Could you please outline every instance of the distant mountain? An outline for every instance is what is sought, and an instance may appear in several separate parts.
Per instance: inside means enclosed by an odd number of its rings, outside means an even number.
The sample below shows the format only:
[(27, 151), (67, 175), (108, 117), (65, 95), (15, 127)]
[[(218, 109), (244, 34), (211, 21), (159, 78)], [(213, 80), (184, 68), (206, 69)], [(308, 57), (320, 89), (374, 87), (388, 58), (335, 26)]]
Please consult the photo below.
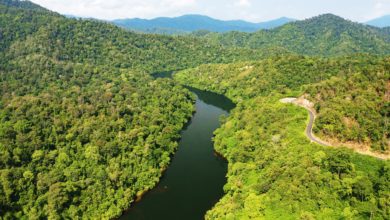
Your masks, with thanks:
[(296, 19), (286, 18), (288, 17), (283, 17), (273, 20), (271, 20), (266, 22), (258, 23), (259, 27), (262, 29), (270, 29), (278, 27), (293, 21), (296, 21)]
[(67, 18), (79, 19), (83, 18), (81, 17), (69, 14), (63, 14), (63, 16), (65, 16)]
[(387, 16), (384, 16), (371, 20), (365, 23), (372, 26), (380, 27), (381, 28), (386, 27), (390, 27), (390, 15), (385, 15)]
[(199, 15), (186, 15), (178, 17), (170, 18), (166, 17), (162, 17), (149, 20), (147, 19), (141, 19), (137, 18), (133, 19), (119, 19), (111, 21), (118, 26), (137, 31), (152, 33), (189, 33), (194, 31), (205, 30), (215, 32), (242, 31), (243, 32), (254, 32), (261, 29), (269, 29), (274, 28), (292, 21), (294, 21), (294, 19), (284, 17), (266, 22), (257, 23), (253, 23), (241, 20), (237, 20), (225, 21), (214, 19), (210, 17)]
[(207, 38), (215, 43), (219, 43), (228, 47), (245, 47), (253, 49), (282, 48), (295, 53), (307, 55), (339, 55), (357, 53), (390, 54), (390, 37), (387, 30), (349, 21), (337, 16), (330, 14), (324, 14), (307, 20), (292, 22), (271, 30), (263, 30), (253, 33), (232, 32), (221, 34), (211, 33), (203, 35), (204, 38)]

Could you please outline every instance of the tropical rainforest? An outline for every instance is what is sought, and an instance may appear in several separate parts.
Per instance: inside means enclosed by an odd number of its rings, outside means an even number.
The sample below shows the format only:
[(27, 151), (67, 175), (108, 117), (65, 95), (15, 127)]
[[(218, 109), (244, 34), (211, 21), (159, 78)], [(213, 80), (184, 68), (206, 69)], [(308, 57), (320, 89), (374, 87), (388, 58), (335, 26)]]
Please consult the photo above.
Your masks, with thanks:
[[(340, 138), (341, 142), (347, 140), (369, 144), (373, 150), (389, 152), (388, 138), (390, 133), (387, 126), (388, 114), (387, 85), (390, 74), (389, 58), (364, 57), (360, 55), (356, 57), (332, 58), (320, 58), (289, 56), (280, 57), (254, 62), (242, 62), (231, 64), (210, 64), (179, 72), (175, 76), (176, 80), (187, 85), (224, 94), (239, 104), (230, 117), (224, 119), (224, 125), (215, 132), (215, 148), (229, 160), (228, 182), (224, 188), (226, 194), (214, 208), (207, 213), (206, 219), (367, 219), (371, 218), (382, 219), (389, 219), (389, 162), (360, 155), (346, 149), (325, 148), (309, 142), (304, 133), (307, 117), (305, 110), (293, 105), (288, 105), (278, 102), (281, 98), (306, 94), (317, 103), (315, 107), (319, 113), (315, 131), (325, 136)], [(345, 122), (346, 118), (353, 123)]]
[[(313, 131), (318, 137), (336, 141), (341, 145), (351, 143), (381, 154), (389, 154), (389, 125), (390, 36), (388, 30), (354, 23), (333, 15), (324, 15), (303, 21), (292, 22), (277, 28), (250, 33), (233, 32), (223, 33), (199, 32), (184, 36), (173, 36), (134, 33), (103, 21), (67, 18), (28, 1), (0, 0), (0, 219), (112, 219), (118, 217), (134, 202), (135, 198), (156, 185), (177, 149), (180, 132), (194, 112), (194, 96), (184, 85), (225, 95), (238, 105), (228, 118), (221, 118), (222, 125), (215, 133), (215, 149), (228, 160), (227, 183), (224, 187), (225, 196), (205, 215), (206, 219), (390, 219), (390, 161), (359, 154), (350, 149), (325, 147), (310, 142), (304, 134), (308, 116), (306, 110), (297, 106), (279, 102), (280, 98), (304, 96), (312, 102), (318, 115)], [(151, 73), (178, 70), (173, 79), (153, 79)]]

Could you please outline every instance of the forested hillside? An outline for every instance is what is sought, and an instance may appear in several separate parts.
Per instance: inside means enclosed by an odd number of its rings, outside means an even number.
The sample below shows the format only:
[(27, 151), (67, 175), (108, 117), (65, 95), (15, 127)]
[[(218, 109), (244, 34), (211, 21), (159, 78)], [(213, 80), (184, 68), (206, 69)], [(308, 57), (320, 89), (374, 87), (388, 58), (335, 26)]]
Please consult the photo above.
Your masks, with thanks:
[[(376, 151), (389, 151), (388, 110), (388, 82), (390, 75), (389, 59), (369, 56), (341, 57), (336, 59), (330, 58), (315, 58), (289, 57), (285, 56), (280, 58), (265, 59), (259, 62), (212, 65), (203, 65), (199, 67), (181, 72), (175, 76), (181, 82), (193, 86), (227, 95), (237, 102), (259, 96), (267, 96), (276, 91), (282, 94), (288, 94), (299, 91), (303, 94), (307, 93), (315, 104), (315, 108), (319, 115), (315, 130), (321, 137), (336, 138), (341, 142), (353, 142), (370, 147)], [(308, 87), (300, 88), (304, 85)]]
[(383, 28), (381, 29), (383, 33), (388, 35), (389, 37), (390, 35), (390, 27), (385, 27), (387, 28)]
[(231, 32), (224, 34), (217, 34), (211, 33), (205, 36), (212, 42), (217, 42), (229, 47), (242, 47), (256, 49), (275, 47), (280, 47), (294, 53), (305, 55), (323, 55), (327, 56), (359, 53), (382, 54), (390, 54), (390, 34), (383, 33), (382, 29), (351, 22), (337, 16), (330, 14), (325, 14), (307, 20), (292, 22), (272, 30), (265, 30), (252, 33)]
[(1, 76), (0, 147), (0, 212), (3, 217), (12, 219), (26, 217), (30, 219), (41, 218), (111, 218), (120, 214), (133, 200), (136, 194), (154, 186), (161, 175), (161, 170), (167, 167), (170, 160), (169, 156), (176, 150), (178, 133), (193, 111), (191, 97), (189, 93), (167, 81), (153, 81), (149, 75), (100, 67), (94, 67), (69, 63), (62, 63), (39, 54), (34, 54), (12, 62), (13, 71), (6, 72), (0, 71)]
[(12, 7), (26, 9), (39, 10), (48, 12), (48, 10), (30, 1), (26, 1), (12, 0), (1, 0), (0, 2), (2, 5)]
[(209, 45), (198, 39), (165, 37), (150, 35), (141, 35), (125, 31), (112, 25), (93, 21), (79, 21), (66, 18), (28, 2), (10, 1), (1, 1), (0, 8), (0, 92), (0, 214), (4, 219), (27, 218), (114, 218), (130, 205), (136, 195), (154, 186), (170, 161), (170, 155), (175, 151), (179, 132), (193, 112), (192, 97), (189, 92), (167, 80), (153, 80), (146, 72), (182, 68), (208, 62), (218, 62), (258, 56), (250, 50), (228, 51), (217, 45)]
[(305, 90), (309, 97), (315, 104), (315, 109), (318, 115), (314, 130), (317, 135), (331, 143), (338, 145), (346, 144), (353, 147), (360, 148), (371, 148), (371, 150), (381, 152), (390, 152), (389, 120), (390, 114), (389, 84), (390, 74), (390, 58), (386, 58), (380, 63), (370, 62), (372, 66), (365, 66), (361, 69), (357, 70), (352, 68), (345, 70), (349, 73), (336, 76), (322, 82), (308, 86)]
[(52, 12), (33, 9), (28, 9), (9, 7), (0, 4), (2, 36), (3, 40), (0, 43), (2, 51), (14, 51), (10, 46), (17, 47), (24, 44), (27, 51), (16, 50), (24, 54), (40, 51), (61, 61), (69, 61), (111, 66), (117, 68), (124, 68), (139, 69), (143, 71), (154, 72), (165, 70), (173, 70), (186, 68), (204, 63), (215, 62), (229, 62), (235, 60), (257, 59), (265, 53), (248, 49), (226, 49), (217, 44), (208, 43), (204, 40), (193, 37), (175, 37), (141, 34), (125, 31), (113, 25), (97, 21), (68, 19)]
[[(346, 117), (354, 118), (359, 134), (372, 144), (373, 150), (388, 150), (389, 131), (387, 126), (388, 110), (386, 99), (387, 84), (390, 74), (388, 58), (364, 57), (324, 58), (284, 57), (261, 60), (263, 61), (215, 65), (205, 65), (175, 74), (175, 79), (184, 84), (224, 94), (239, 104), (230, 117), (224, 120), (224, 125), (215, 132), (215, 149), (229, 160), (228, 181), (224, 188), (226, 195), (206, 216), (207, 219), (338, 219), (366, 219), (374, 216), (377, 219), (389, 219), (390, 163), (366, 156), (362, 156), (345, 149), (322, 147), (309, 141), (304, 133), (308, 113), (299, 107), (280, 103), (278, 99), (310, 93), (316, 103), (316, 108), (320, 113), (316, 130), (328, 135), (330, 127), (346, 127), (341, 134), (337, 134), (338, 130), (332, 130), (334, 136), (360, 141), (349, 128), (342, 119)], [(353, 99), (357, 104), (351, 104)]]
[[(390, 53), (389, 30), (358, 25), (331, 15), (327, 15), (285, 25), (277, 29), (249, 34), (233, 32), (222, 35), (200, 32), (190, 36), (164, 36), (133, 33), (101, 21), (69, 19), (27, 1), (0, 0), (0, 219), (110, 219), (118, 217), (141, 194), (156, 185), (177, 147), (179, 133), (194, 111), (194, 98), (189, 91), (170, 79), (153, 79), (149, 74), (162, 71), (183, 70), (174, 76), (181, 83), (227, 95), (239, 105), (228, 118), (223, 120), (224, 126), (217, 130), (215, 140), (216, 147), (229, 161), (228, 183), (225, 187), (226, 196), (205, 217), (233, 219), (277, 218), (296, 219), (331, 218), (390, 219), (390, 163), (355, 154), (345, 149), (337, 150), (318, 146), (309, 142), (303, 134), (307, 114), (303, 108), (279, 103), (280, 97), (305, 95), (315, 103), (319, 116), (314, 132), (320, 136), (370, 146), (372, 150), (382, 153), (389, 150), (388, 105), (389, 58), (378, 57)], [(301, 57), (293, 54), (324, 56), (344, 55), (336, 58)], [(366, 55), (343, 56), (357, 53), (378, 54), (378, 56)]]

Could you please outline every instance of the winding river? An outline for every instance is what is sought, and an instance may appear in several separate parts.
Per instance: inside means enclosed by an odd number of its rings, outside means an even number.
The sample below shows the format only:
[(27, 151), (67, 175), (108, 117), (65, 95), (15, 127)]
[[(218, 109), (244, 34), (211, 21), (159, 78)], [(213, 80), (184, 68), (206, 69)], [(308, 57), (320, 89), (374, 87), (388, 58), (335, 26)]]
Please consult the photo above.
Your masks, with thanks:
[[(219, 119), (221, 115), (226, 115), (235, 106), (230, 100), (223, 96), (214, 93), (202, 91), (194, 88), (189, 88), (196, 96), (196, 112), (190, 122), (182, 131), (178, 149), (173, 158), (167, 170), (157, 186), (143, 197), (139, 202), (132, 204), (132, 207), (119, 219), (150, 220), (164, 219), (171, 220), (192, 220), (190, 219), (198, 220), (203, 219), (207, 210), (211, 209), (216, 202), (223, 196), (223, 186), (226, 182), (227, 162), (222, 158), (216, 155), (214, 151), (212, 139), (214, 130), (220, 126)], [(169, 77), (169, 72), (158, 76), (159, 77)]]

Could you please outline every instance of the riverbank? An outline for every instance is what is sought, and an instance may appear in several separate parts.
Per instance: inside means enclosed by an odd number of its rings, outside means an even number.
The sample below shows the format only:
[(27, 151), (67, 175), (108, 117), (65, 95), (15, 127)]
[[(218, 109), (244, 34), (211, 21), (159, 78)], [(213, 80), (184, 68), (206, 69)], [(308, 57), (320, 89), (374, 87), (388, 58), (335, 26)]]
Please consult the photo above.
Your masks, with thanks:
[(223, 195), (223, 187), (226, 183), (227, 163), (226, 159), (217, 155), (214, 149), (212, 140), (214, 130), (220, 126), (219, 118), (222, 115), (228, 116), (228, 111), (235, 106), (230, 100), (223, 96), (195, 89), (189, 88), (196, 96), (196, 110), (188, 126), (182, 131), (178, 149), (174, 155), (170, 164), (162, 176), (159, 183), (152, 189), (139, 195), (138, 202), (133, 203), (131, 208), (119, 219), (203, 219), (206, 211), (212, 208), (215, 204)]
[[(237, 106), (221, 127), (215, 133), (215, 149), (229, 159), (228, 182), (224, 187), (225, 195), (206, 215), (205, 219), (287, 219), (316, 218), (320, 219), (365, 218), (373, 213), (380, 218), (386, 217), (385, 208), (377, 201), (386, 200), (388, 168), (387, 162), (369, 156), (358, 154), (346, 148), (338, 148), (324, 147), (309, 140), (304, 131), (307, 131), (308, 113), (304, 108), (283, 104), (278, 100), (286, 96), (298, 96), (302, 94), (301, 83), (308, 84), (317, 78), (310, 78), (312, 70), (306, 71), (299, 71), (294, 67), (299, 66), (306, 70), (306, 61), (278, 60), (272, 63), (270, 59), (254, 66), (253, 73), (240, 79), (241, 69), (247, 67), (247, 63), (240, 63), (223, 65), (211, 64), (179, 72), (175, 76), (175, 80), (187, 85), (224, 94), (237, 102)], [(361, 195), (357, 188), (367, 190), (370, 194)], [(346, 188), (355, 190), (346, 194)], [(307, 78), (298, 77), (302, 73)], [(288, 69), (293, 65), (294, 69)], [(298, 80), (296, 78), (310, 80)]]

